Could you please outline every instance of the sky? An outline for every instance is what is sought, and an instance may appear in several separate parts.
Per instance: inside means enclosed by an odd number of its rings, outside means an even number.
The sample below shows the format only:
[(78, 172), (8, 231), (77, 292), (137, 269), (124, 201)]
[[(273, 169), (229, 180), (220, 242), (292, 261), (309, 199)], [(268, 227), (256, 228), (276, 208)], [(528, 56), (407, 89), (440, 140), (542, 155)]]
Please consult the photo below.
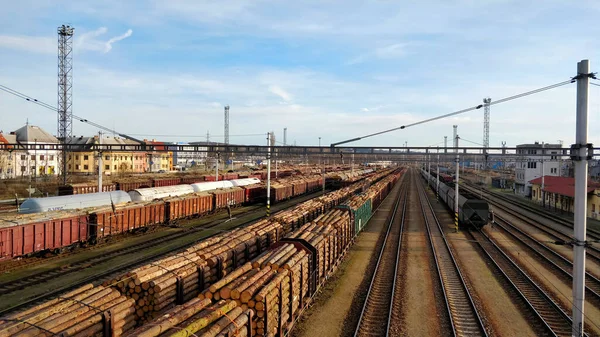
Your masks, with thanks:
[[(278, 142), (283, 142), (283, 128), (287, 126), (287, 143), (302, 145), (328, 144), (411, 123), (480, 104), (485, 96), (494, 100), (564, 81), (575, 75), (577, 61), (589, 58), (593, 71), (599, 69), (600, 1), (510, 1), (506, 0), (456, 1), (363, 1), (347, 0), (295, 1), (265, 0), (77, 1), (23, 0), (4, 3), (0, 16), (0, 84), (55, 106), (57, 101), (57, 27), (67, 23), (75, 28), (73, 43), (73, 114), (139, 138), (169, 141), (203, 141), (209, 131), (212, 141), (223, 141), (223, 106), (230, 105), (230, 143), (265, 144), (267, 131), (274, 131)], [(491, 107), (490, 147), (536, 142), (573, 144), (575, 135), (575, 84)], [(463, 144), (477, 146), (483, 141), (483, 110), (478, 110), (351, 143), (357, 146), (443, 146), (443, 136), (452, 136), (452, 125), (456, 124)], [(56, 113), (0, 91), (0, 131), (9, 132), (29, 122), (56, 134)], [(600, 145), (600, 86), (590, 86), (590, 141)], [(73, 135), (93, 135), (99, 130), (74, 120)]]

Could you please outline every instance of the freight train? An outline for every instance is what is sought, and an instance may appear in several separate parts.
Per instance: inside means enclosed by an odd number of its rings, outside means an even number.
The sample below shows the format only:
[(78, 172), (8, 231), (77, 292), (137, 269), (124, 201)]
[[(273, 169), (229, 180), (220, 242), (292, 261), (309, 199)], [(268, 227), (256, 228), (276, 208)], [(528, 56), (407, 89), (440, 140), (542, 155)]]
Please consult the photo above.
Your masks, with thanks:
[[(296, 320), (312, 302), (312, 298), (338, 268), (360, 230), (356, 226), (357, 222), (364, 225), (401, 176), (401, 172), (386, 171), (364, 194), (348, 195), (348, 200), (341, 205), (323, 203), (331, 197), (322, 196), (297, 206), (295, 210), (288, 210), (235, 231), (216, 234), (213, 238), (202, 241), (185, 250), (127, 272), (114, 279), (105, 281), (103, 285), (87, 286), (23, 312), (13, 313), (16, 322), (0, 322), (0, 328), (15, 334), (31, 333), (35, 334), (44, 333), (36, 327), (18, 323), (30, 316), (39, 316), (58, 306), (64, 308), (62, 314), (75, 317), (67, 323), (48, 323), (45, 327), (59, 335), (72, 331), (83, 331), (80, 335), (115, 336), (119, 334), (130, 336), (141, 336), (141, 330), (147, 336), (169, 335), (182, 330), (179, 326), (188, 327), (184, 333), (202, 335), (196, 331), (207, 326), (215, 337), (220, 330), (212, 325), (224, 323), (236, 325), (226, 336), (238, 335), (235, 331), (247, 332), (245, 336), (283, 336), (288, 333)], [(98, 296), (92, 296), (110, 285), (111, 295), (119, 298), (105, 305), (104, 312), (92, 312), (83, 318), (72, 314), (78, 308), (65, 306), (65, 301), (75, 294), (86, 305), (94, 308)], [(283, 220), (311, 209), (314, 216), (301, 226), (296, 227)], [(189, 317), (202, 317), (203, 307), (211, 312), (212, 317), (201, 326), (187, 324)], [(229, 311), (235, 306), (253, 308), (246, 321), (236, 320), (240, 309)], [(362, 182), (343, 189), (346, 194), (358, 192), (362, 186)], [(173, 316), (171, 309), (178, 312), (177, 320), (165, 319)], [(227, 310), (219, 309), (225, 302), (230, 303)], [(147, 327), (160, 327), (150, 332)], [(153, 267), (154, 273), (144, 273)], [(105, 321), (100, 317), (107, 311)], [(201, 306), (190, 304), (202, 301)], [(185, 303), (185, 314), (180, 310)], [(140, 330), (132, 331), (136, 325)], [(226, 320), (218, 319), (226, 315)]]
[[(94, 243), (107, 237), (129, 231), (146, 228), (146, 226), (177, 222), (177, 220), (201, 216), (232, 206), (262, 202), (266, 201), (266, 189), (264, 184), (254, 184), (241, 187), (236, 186), (228, 188), (176, 196), (165, 197), (148, 201), (133, 202), (73, 210), (61, 210), (32, 214), (4, 215), (0, 220), (0, 260), (33, 254), (46, 251), (58, 252), (81, 244)], [(322, 177), (306, 177), (289, 180), (272, 185), (271, 190), (272, 202), (275, 203), (322, 188)], [(378, 172), (364, 178), (369, 184), (380, 180), (386, 172)]]
[[(487, 201), (483, 200), (471, 193), (459, 189), (458, 208), (458, 215), (459, 225), (466, 227), (470, 227), (481, 228), (489, 222), (490, 213)], [(455, 191), (453, 187), (445, 184), (440, 181), (439, 186), (439, 198), (452, 210), (454, 209), (455, 201)], [(435, 177), (431, 175), (425, 170), (421, 170), (422, 175), (431, 187), (435, 190), (437, 182)]]

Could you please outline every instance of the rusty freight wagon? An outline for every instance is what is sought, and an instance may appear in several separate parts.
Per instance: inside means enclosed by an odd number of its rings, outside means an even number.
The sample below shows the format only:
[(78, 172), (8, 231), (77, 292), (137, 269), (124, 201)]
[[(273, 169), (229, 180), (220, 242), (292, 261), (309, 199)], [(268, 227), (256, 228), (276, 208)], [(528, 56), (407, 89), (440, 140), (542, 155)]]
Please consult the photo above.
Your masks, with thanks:
[(12, 216), (10, 219), (0, 219), (0, 260), (23, 256), (32, 255), (36, 253), (47, 251), (59, 252), (67, 247), (85, 242), (88, 237), (88, 220), (85, 212), (79, 211), (58, 211), (41, 214), (23, 214), (16, 217)]
[(119, 190), (127, 192), (137, 189), (142, 188), (147, 188), (152, 187), (152, 181), (150, 180), (145, 180), (143, 181), (120, 181), (116, 182), (117, 188), (117, 190)]
[(266, 188), (264, 184), (263, 183), (259, 183), (259, 184), (248, 185), (243, 187), (245, 191), (245, 202), (249, 204), (251, 204), (261, 202), (265, 202), (266, 200)]
[(214, 195), (206, 192), (199, 193), (195, 193), (176, 197), (165, 198), (166, 208), (166, 221), (171, 222), (180, 219), (200, 216), (208, 213), (213, 210), (214, 199)]
[[(77, 183), (73, 184), (66, 188), (72, 189), (72, 194), (79, 194), (98, 193), (98, 183)], [(105, 192), (116, 191), (117, 187), (115, 183), (110, 184), (103, 184), (101, 192)]]
[(143, 228), (151, 225), (165, 223), (165, 203), (161, 200), (155, 201), (133, 203), (115, 206), (114, 212), (111, 206), (95, 209), (89, 213), (90, 228), (89, 235), (92, 240), (118, 234), (136, 229)]
[(231, 187), (233, 188), (219, 189), (209, 192), (214, 195), (213, 206), (213, 210), (225, 208), (229, 205), (233, 207), (238, 206), (243, 204), (245, 200), (245, 192), (243, 188), (237, 187)]
[(280, 183), (276, 182), (271, 184), (271, 192), (270, 190), (271, 197), (271, 202), (277, 202), (286, 200), (292, 197), (293, 195), (293, 187), (291, 184), (287, 183)]
[(181, 184), (181, 178), (165, 178), (163, 179), (153, 179), (152, 182), (152, 186), (150, 187), (154, 187), (171, 186)]

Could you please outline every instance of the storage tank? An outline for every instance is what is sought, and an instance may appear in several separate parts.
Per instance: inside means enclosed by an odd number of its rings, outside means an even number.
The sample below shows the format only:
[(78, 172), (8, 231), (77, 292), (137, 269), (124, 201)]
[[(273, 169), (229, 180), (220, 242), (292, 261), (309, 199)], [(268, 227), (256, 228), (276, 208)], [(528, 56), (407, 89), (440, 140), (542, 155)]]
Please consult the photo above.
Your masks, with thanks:
[(19, 211), (21, 213), (37, 213), (57, 210), (78, 209), (90, 207), (94, 207), (111, 205), (111, 202), (116, 205), (117, 204), (126, 203), (132, 200), (126, 192), (122, 191), (113, 191), (109, 192), (93, 193), (50, 197), (44, 198), (30, 198), (25, 200), (21, 205)]
[(234, 186), (231, 181), (213, 181), (209, 182), (197, 183), (190, 185), (193, 189), (194, 192), (200, 192), (218, 189), (221, 188), (227, 188), (234, 187)]
[(174, 185), (172, 186), (166, 186), (150, 188), (145, 188), (135, 189), (128, 192), (129, 195), (132, 201), (150, 201), (156, 199), (193, 193), (195, 192), (191, 185)]
[(231, 180), (231, 182), (233, 185), (234, 186), (246, 186), (256, 184), (261, 182), (261, 180), (255, 177), (253, 178), (246, 178)]

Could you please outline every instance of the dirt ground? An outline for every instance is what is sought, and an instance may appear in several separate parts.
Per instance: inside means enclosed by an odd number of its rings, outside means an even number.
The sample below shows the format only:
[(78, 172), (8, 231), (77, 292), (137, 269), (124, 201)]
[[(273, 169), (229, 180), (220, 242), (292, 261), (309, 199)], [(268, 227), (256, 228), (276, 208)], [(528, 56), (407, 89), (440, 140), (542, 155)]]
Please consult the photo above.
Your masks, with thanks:
[(454, 227), (453, 220), (447, 209), (442, 202), (436, 202), (433, 193), (428, 193), (439, 220), (451, 245), (453, 252), (458, 260), (462, 273), (466, 276), (470, 291), (475, 300), (477, 306), (491, 336), (536, 336), (528, 322), (527, 318), (521, 313), (521, 309), (514, 303), (475, 248), (473, 243), (469, 241), (466, 235), (462, 232), (454, 233)]
[[(437, 272), (434, 263), (432, 253), (426, 232), (424, 220), (420, 209), (416, 183), (421, 183), (415, 180), (413, 190), (409, 193), (401, 251), (399, 273), (396, 280), (397, 284), (396, 291), (399, 296), (395, 298), (390, 331), (394, 336), (438, 336), (447, 335), (451, 332), (442, 329), (440, 320), (447, 316), (438, 305), (436, 298), (443, 298), (443, 294), (440, 290)], [(398, 313), (401, 319), (393, 319)], [(420, 179), (415, 174), (414, 179)]]
[(291, 335), (297, 337), (305, 337), (352, 336), (354, 332), (367, 291), (370, 278), (374, 270), (377, 249), (381, 246), (384, 228), (388, 213), (392, 211), (395, 199), (401, 184), (397, 184), (370, 221), (363, 232), (358, 236), (354, 245), (350, 250), (347, 257), (333, 278), (329, 280), (324, 290), (318, 295), (314, 304), (305, 313), (293, 330)]

